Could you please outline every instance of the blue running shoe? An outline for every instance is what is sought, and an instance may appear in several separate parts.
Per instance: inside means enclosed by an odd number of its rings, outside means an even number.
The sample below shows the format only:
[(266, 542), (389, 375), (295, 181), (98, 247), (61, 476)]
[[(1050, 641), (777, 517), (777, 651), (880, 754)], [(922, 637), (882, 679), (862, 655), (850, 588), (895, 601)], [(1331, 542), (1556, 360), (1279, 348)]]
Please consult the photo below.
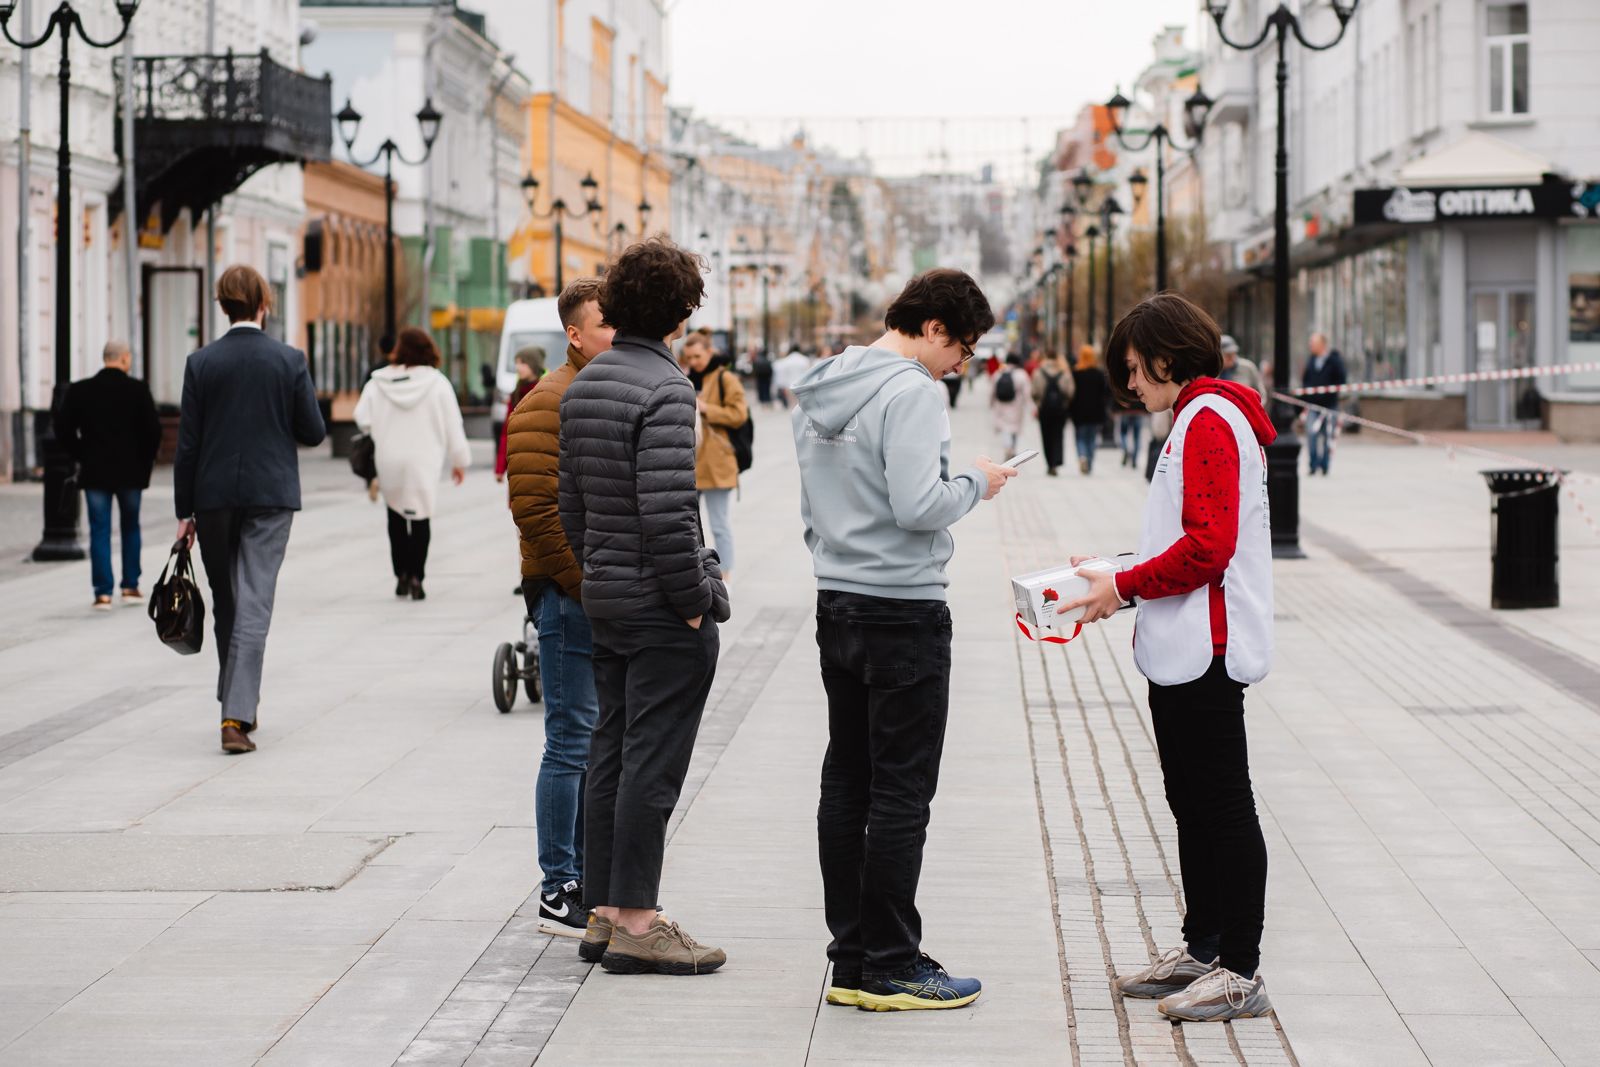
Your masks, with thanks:
[(981, 982), (973, 978), (953, 978), (939, 964), (924, 953), (916, 964), (897, 975), (864, 977), (858, 996), (860, 1010), (884, 1011), (961, 1008), (975, 1001), (981, 993)]

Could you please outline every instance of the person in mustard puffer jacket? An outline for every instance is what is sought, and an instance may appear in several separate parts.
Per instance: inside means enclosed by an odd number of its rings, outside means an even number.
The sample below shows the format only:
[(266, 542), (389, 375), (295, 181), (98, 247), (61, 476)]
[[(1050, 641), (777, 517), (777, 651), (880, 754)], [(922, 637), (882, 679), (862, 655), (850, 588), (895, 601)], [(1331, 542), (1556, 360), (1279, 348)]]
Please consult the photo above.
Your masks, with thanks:
[(750, 417), (744, 389), (740, 379), (728, 367), (726, 361), (715, 357), (710, 341), (703, 335), (694, 332), (684, 343), (684, 359), (689, 369), (702, 376), (697, 405), (703, 430), (696, 451), (696, 487), (704, 503), (725, 583), (730, 580), (734, 566), (734, 538), (731, 526), (731, 500), (739, 480), (739, 471), (733, 446), (728, 437), (729, 430), (741, 426)]
[(542, 873), (540, 919), (581, 933), (587, 921), (582, 902), (582, 790), (598, 707), (592, 664), (592, 634), (581, 600), (582, 573), (561, 524), (558, 504), (560, 403), (570, 383), (592, 358), (611, 347), (613, 331), (604, 322), (598, 306), (599, 279), (585, 278), (570, 283), (558, 297), (558, 312), (569, 339), (565, 362), (546, 374), (509, 416), (506, 430), (510, 509), (519, 531), (522, 560), (522, 586), (527, 609), (538, 630), (546, 741), (536, 786), (536, 831), (538, 860)]

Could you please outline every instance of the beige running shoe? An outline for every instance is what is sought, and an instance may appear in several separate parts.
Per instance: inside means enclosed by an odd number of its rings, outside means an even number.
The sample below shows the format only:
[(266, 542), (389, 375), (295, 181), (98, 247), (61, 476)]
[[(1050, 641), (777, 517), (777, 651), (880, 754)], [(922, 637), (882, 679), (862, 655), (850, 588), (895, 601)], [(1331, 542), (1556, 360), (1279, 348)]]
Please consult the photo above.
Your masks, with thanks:
[(1246, 979), (1227, 969), (1218, 967), (1183, 990), (1159, 1001), (1157, 1007), (1160, 1013), (1174, 1019), (1196, 1022), (1225, 1021), (1263, 1017), (1273, 1014), (1273, 1007), (1265, 991), (1264, 978), (1258, 974), (1254, 979)]
[(609, 946), (601, 959), (601, 967), (609, 973), (627, 974), (654, 973), (682, 976), (711, 973), (727, 962), (723, 950), (700, 945), (674, 922), (657, 917), (644, 934), (634, 935), (621, 926), (613, 926)]
[(579, 958), (588, 963), (597, 963), (601, 961), (613, 936), (614, 926), (610, 920), (591, 912), (588, 918), (586, 930), (578, 949)]
[(1216, 969), (1217, 963), (1204, 963), (1187, 954), (1186, 947), (1171, 948), (1146, 968), (1133, 974), (1117, 977), (1114, 984), (1123, 996), (1142, 999), (1158, 999), (1183, 990), (1196, 980)]

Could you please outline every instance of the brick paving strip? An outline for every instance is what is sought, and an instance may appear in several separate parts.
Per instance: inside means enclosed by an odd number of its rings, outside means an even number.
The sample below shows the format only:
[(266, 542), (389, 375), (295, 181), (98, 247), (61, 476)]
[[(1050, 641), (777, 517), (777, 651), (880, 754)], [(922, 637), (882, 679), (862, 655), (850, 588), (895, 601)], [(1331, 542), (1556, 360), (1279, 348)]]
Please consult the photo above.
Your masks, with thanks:
[[(1015, 634), (1033, 766), (1033, 782), (1044, 846), (1073, 1064), (1216, 1063), (1298, 1065), (1289, 1040), (1276, 1018), (1235, 1024), (1175, 1024), (1156, 1013), (1154, 1002), (1125, 1000), (1115, 992), (1114, 978), (1177, 942), (1183, 909), (1181, 888), (1169, 856), (1176, 856), (1175, 829), (1163, 803), (1152, 806), (1148, 795), (1163, 796), (1158, 758), (1126, 660), (1128, 650), (1112, 645), (1122, 637), (1093, 626), (1072, 645), (1035, 644)], [(1060, 562), (1066, 554), (1037, 499), (1021, 495), (1000, 497), (1008, 569), (1016, 574)]]
[[(402, 1067), (474, 1067), (505, 1064), (531, 1064), (536, 1059), (593, 967), (577, 958), (575, 939), (549, 936), (538, 931), (538, 888), (508, 921), (396, 1061)], [(761, 609), (733, 646), (723, 651), (680, 798), (668, 825), (668, 843), (805, 620), (805, 609), (768, 607)]]

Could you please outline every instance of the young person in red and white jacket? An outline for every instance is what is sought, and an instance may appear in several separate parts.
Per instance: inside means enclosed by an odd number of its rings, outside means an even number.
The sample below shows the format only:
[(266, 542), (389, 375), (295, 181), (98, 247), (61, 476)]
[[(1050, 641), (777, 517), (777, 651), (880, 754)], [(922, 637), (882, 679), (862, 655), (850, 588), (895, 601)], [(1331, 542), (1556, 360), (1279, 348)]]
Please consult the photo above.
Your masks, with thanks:
[(1149, 705), (1169, 804), (1176, 822), (1185, 901), (1184, 946), (1172, 948), (1147, 968), (1116, 980), (1123, 995), (1159, 999), (1162, 1014), (1189, 1021), (1220, 1021), (1266, 1015), (1272, 1011), (1258, 967), (1268, 860), (1249, 777), (1243, 691), (1269, 673), (1273, 641), (1271, 553), (1264, 447), (1276, 436), (1256, 391), (1216, 377), (1221, 369), (1219, 328), (1205, 311), (1178, 294), (1164, 293), (1143, 301), (1116, 325), (1105, 361), (1115, 395), (1153, 412), (1174, 411), (1173, 425), (1154, 470), (1136, 565), (1115, 575), (1083, 570), (1092, 587), (1084, 601), (1084, 622), (1106, 618), (1129, 602), (1138, 603), (1134, 660), (1149, 682)]

